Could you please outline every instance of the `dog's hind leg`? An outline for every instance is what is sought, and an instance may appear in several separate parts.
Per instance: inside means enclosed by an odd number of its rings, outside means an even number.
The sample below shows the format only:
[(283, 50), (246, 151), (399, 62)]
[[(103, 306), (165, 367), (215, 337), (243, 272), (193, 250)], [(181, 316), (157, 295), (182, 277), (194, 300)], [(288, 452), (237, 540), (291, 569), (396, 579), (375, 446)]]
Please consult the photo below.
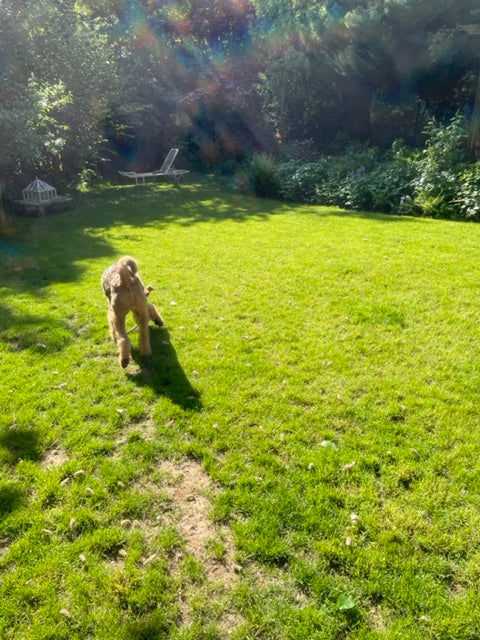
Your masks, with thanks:
[(148, 324), (149, 316), (146, 308), (145, 311), (139, 312), (134, 310), (134, 314), (139, 330), (139, 351), (142, 356), (146, 356), (151, 355), (150, 337)]
[(148, 312), (150, 320), (151, 320), (158, 326), (163, 326), (164, 322), (162, 317), (155, 306), (155, 305), (148, 303)]

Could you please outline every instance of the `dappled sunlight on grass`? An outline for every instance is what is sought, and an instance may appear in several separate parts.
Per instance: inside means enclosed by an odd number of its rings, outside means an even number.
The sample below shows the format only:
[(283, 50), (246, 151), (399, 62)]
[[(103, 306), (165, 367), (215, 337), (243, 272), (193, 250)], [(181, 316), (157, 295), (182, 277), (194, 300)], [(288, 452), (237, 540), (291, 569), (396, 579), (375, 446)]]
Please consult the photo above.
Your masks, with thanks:
[[(108, 208), (98, 220), (100, 224), (115, 221), (135, 224), (144, 223), (160, 224), (173, 222), (187, 225), (196, 223), (228, 220), (244, 221), (255, 215), (263, 219), (271, 215), (289, 210), (290, 206), (277, 201), (263, 200), (248, 195), (232, 192), (212, 183), (209, 179), (206, 184), (198, 183), (164, 184), (153, 184), (121, 186), (105, 186), (101, 192), (103, 202), (108, 204)], [(95, 207), (90, 200), (89, 208)], [(83, 196), (89, 201), (90, 195)]]

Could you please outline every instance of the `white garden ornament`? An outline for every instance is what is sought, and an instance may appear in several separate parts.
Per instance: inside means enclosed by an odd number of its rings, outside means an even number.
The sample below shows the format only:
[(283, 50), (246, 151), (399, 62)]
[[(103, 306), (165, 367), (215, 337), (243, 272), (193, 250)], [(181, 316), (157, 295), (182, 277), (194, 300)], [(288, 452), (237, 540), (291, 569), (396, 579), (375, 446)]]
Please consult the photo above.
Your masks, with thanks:
[(22, 192), (24, 201), (28, 203), (40, 205), (56, 199), (57, 197), (57, 193), (56, 189), (38, 178), (35, 178)]

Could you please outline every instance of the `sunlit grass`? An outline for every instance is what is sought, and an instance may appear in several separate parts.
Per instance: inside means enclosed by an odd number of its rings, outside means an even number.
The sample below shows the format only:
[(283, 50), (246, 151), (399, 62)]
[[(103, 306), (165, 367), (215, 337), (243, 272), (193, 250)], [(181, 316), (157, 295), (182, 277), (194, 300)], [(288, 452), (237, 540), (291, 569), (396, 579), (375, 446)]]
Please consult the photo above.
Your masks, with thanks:
[[(80, 197), (75, 212), (20, 221), (17, 237), (2, 240), (0, 321), (2, 386), (0, 392), (0, 628), (5, 638), (226, 638), (269, 638), (477, 638), (480, 627), (479, 584), (480, 500), (477, 391), (480, 382), (477, 297), (480, 227), (466, 224), (342, 212), (334, 209), (298, 207), (226, 193), (213, 185), (185, 184), (180, 187), (161, 185), (109, 187)], [(175, 562), (183, 542), (167, 518), (169, 506), (160, 465), (164, 458), (199, 460), (215, 484), (213, 519), (233, 533), (238, 574), (235, 585), (225, 591), (211, 585), (200, 562), (188, 555)], [(102, 270), (123, 253), (137, 258), (143, 280), (156, 286), (151, 298), (165, 317), (166, 329), (151, 328), (154, 355), (121, 371), (106, 329), (106, 303), (99, 285)], [(208, 542), (213, 559), (222, 563), (226, 544), (220, 537)], [(188, 616), (178, 594), (189, 592)], [(125, 528), (125, 520), (137, 520), (142, 526)], [(225, 610), (235, 617), (225, 623)]]

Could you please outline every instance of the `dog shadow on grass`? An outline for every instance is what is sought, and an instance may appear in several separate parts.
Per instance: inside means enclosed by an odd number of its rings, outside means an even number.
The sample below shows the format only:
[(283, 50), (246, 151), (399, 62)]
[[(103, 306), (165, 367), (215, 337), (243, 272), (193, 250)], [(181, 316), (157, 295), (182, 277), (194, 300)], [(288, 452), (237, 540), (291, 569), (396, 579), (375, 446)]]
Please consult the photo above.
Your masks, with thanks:
[(178, 359), (176, 351), (171, 341), (168, 330), (164, 327), (150, 327), (150, 334), (152, 356), (142, 357), (136, 348), (132, 348), (132, 357), (139, 367), (139, 371), (133, 374), (127, 372), (127, 376), (138, 385), (151, 387), (157, 395), (168, 397), (175, 404), (185, 409), (199, 410), (201, 406), (200, 394), (193, 386), (189, 380)]

